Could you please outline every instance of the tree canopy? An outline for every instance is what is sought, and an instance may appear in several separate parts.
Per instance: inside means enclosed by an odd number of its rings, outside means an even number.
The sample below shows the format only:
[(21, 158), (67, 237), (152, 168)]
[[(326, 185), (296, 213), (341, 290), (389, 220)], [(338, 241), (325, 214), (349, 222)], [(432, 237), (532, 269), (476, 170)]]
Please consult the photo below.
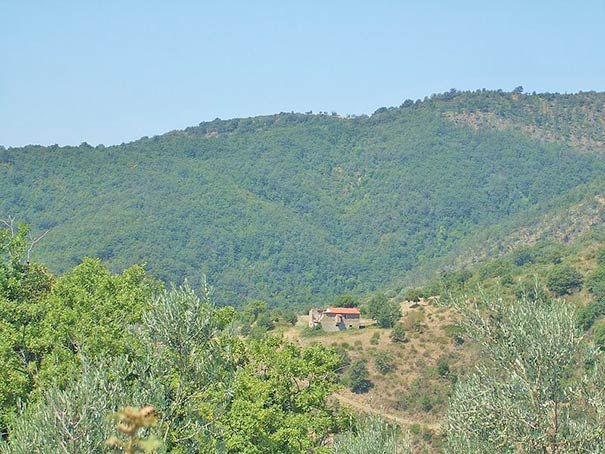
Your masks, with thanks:
[(217, 289), (216, 300), (221, 304), (242, 304), (257, 299), (273, 304), (301, 306), (333, 299), (340, 294), (362, 295), (378, 289), (423, 267), (434, 272), (440, 260), (487, 228), (527, 215), (527, 210), (567, 206), (559, 197), (602, 178), (604, 161), (598, 155), (604, 143), (601, 109), (604, 94), (530, 95), (497, 91), (453, 92), (377, 111), (373, 115), (346, 118), (330, 115), (288, 114), (202, 123), (194, 127), (111, 147), (29, 147), (0, 149), (0, 213), (10, 214), (31, 224), (35, 232), (50, 232), (31, 257), (44, 262), (55, 273), (67, 272), (87, 256), (100, 258), (114, 273), (137, 263), (146, 263), (150, 272), (168, 282), (198, 282), (201, 272), (209, 276)]

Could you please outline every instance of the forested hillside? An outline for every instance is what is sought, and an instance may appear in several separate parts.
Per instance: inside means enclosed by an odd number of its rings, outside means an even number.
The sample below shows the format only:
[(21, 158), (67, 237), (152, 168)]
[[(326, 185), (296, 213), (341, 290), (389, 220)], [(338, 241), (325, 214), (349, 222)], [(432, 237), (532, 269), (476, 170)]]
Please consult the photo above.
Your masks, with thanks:
[(195, 285), (203, 271), (218, 289), (217, 302), (238, 304), (257, 298), (284, 305), (307, 304), (345, 292), (362, 294), (397, 281), (403, 283), (419, 269), (426, 275), (439, 269), (445, 258), (464, 250), (489, 229), (505, 226), (508, 232), (528, 219), (592, 199), (602, 190), (605, 93), (524, 95), (518, 90), (512, 93), (498, 91), (450, 92), (420, 101), (407, 101), (397, 108), (379, 108), (373, 115), (344, 118), (336, 115), (283, 113), (271, 116), (211, 122), (118, 146), (39, 147), (0, 149), (0, 215), (29, 222), (37, 232), (50, 231), (34, 251), (34, 258), (47, 263), (53, 272), (62, 272), (78, 264), (84, 256), (99, 257), (116, 271), (144, 261), (152, 274), (177, 283), (188, 277)]

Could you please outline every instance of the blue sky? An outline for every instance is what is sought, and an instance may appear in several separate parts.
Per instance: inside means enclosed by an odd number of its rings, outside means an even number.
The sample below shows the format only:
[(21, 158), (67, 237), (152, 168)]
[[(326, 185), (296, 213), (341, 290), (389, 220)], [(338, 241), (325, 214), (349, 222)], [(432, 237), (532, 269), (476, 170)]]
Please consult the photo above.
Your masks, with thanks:
[(242, 117), (288, 111), (335, 111), (342, 114), (370, 113), (382, 106), (398, 105), (407, 98), (415, 99), (450, 89), (502, 88), (508, 91), (521, 84), (527, 91), (574, 92), (582, 90), (605, 91), (605, 4), (601, 1), (492, 1), (274, 1), (71, 1), (0, 0), (0, 144), (13, 147), (28, 144), (115, 144), (179, 129), (212, 119)]

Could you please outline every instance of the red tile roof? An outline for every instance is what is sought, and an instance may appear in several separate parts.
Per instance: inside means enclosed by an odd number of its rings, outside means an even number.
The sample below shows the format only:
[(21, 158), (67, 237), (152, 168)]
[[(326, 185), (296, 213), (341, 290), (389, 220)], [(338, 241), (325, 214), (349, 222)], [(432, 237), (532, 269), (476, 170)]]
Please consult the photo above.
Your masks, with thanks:
[(330, 307), (324, 312), (329, 314), (356, 315), (360, 315), (360, 313), (359, 309), (355, 308), (334, 307)]

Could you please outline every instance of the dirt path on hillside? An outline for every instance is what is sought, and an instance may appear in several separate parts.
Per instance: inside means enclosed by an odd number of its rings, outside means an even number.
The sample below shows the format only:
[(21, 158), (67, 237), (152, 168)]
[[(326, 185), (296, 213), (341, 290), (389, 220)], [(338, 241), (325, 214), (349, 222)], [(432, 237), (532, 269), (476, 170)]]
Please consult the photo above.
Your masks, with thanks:
[(342, 405), (364, 413), (374, 415), (403, 426), (409, 426), (418, 423), (437, 433), (441, 432), (441, 425), (438, 423), (429, 423), (391, 414), (379, 409), (374, 408), (369, 405), (363, 403), (341, 393), (335, 393), (334, 395), (336, 398)]

